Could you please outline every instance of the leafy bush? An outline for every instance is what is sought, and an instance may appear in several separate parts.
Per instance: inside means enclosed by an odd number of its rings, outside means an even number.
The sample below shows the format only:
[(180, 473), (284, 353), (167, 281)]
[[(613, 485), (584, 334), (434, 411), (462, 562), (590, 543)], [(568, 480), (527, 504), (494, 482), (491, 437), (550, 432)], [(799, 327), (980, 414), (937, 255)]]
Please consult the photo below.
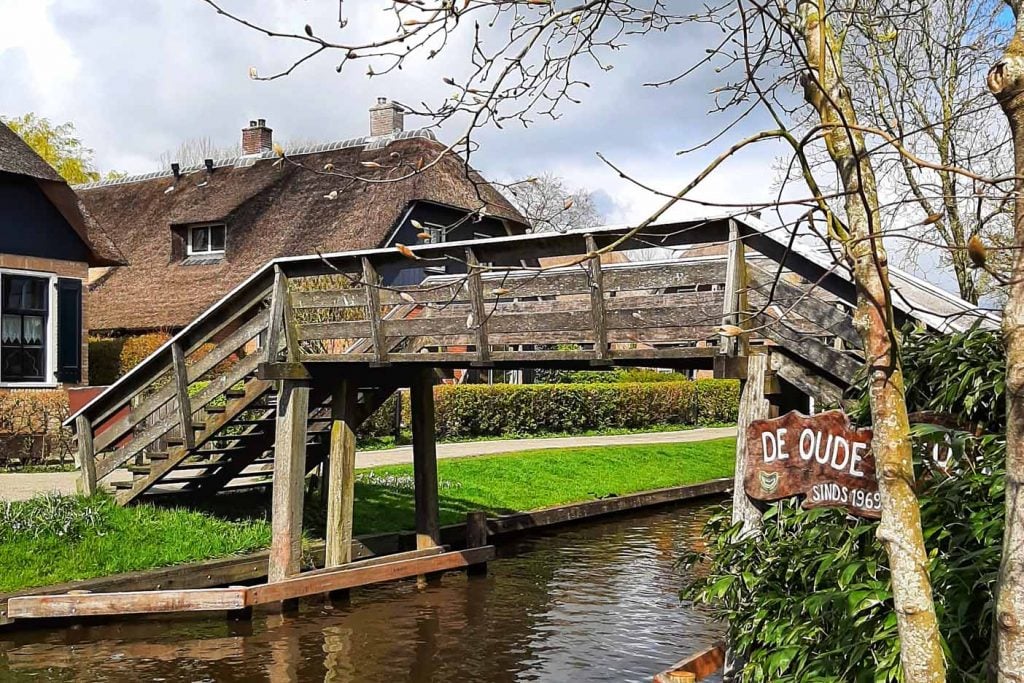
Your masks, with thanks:
[[(877, 523), (851, 520), (838, 510), (803, 510), (794, 502), (783, 502), (768, 507), (763, 538), (740, 539), (726, 511), (714, 518), (705, 531), (708, 546), (705, 552), (688, 554), (682, 560), (697, 577), (684, 591), (684, 597), (709, 607), (714, 615), (729, 622), (730, 641), (745, 661), (741, 680), (901, 681), (898, 638), (886, 555), (875, 537)], [(949, 476), (918, 456), (918, 494), (938, 619), (947, 650), (948, 680), (983, 680), (990, 641), (994, 585), (999, 565), (1004, 524), (1005, 441), (1003, 435), (1004, 354), (998, 334), (977, 330), (941, 338), (917, 332), (907, 336), (904, 352), (909, 409), (952, 411), (992, 430), (992, 435), (952, 434), (963, 451)]]
[(735, 421), (738, 407), (738, 382), (726, 380), (702, 380), (653, 383), (527, 385), (471, 385), (438, 387), (436, 391), (436, 420), (438, 436), (445, 438), (526, 434), (541, 432), (569, 432), (613, 428), (639, 428), (662, 424), (696, 425)]
[(156, 332), (124, 338), (119, 360), (119, 375), (124, 375), (140, 363), (169, 340), (172, 336), (165, 332)]
[(61, 390), (13, 390), (0, 393), (0, 466), (9, 466), (15, 461), (20, 465), (35, 465), (53, 461), (67, 462), (73, 458), (75, 444), (72, 432), (61, 424), (69, 416), (68, 394)]
[(102, 533), (106, 525), (105, 509), (113, 504), (110, 498), (105, 496), (84, 497), (78, 496), (67, 496), (54, 493), (43, 493), (25, 501), (0, 502), (0, 542), (8, 542), (24, 538), (38, 538), (48, 536), (74, 541), (79, 540), (88, 532)]
[(618, 368), (604, 371), (596, 370), (571, 371), (561, 370), (537, 370), (536, 375), (540, 383), (571, 384), (598, 384), (625, 382), (651, 382), (684, 381), (689, 380), (685, 374), (676, 372), (661, 372), (656, 370), (641, 368)]
[(93, 386), (104, 386), (114, 383), (120, 374), (121, 353), (124, 342), (124, 338), (108, 338), (90, 337), (88, 341), (88, 358), (89, 384)]

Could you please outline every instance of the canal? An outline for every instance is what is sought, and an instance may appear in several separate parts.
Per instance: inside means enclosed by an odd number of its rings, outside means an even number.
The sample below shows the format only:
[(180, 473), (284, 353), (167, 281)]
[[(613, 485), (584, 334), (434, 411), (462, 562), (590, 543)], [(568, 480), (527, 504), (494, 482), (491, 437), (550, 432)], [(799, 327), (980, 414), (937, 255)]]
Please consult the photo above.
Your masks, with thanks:
[(0, 681), (75, 681), (258, 682), (537, 681), (565, 683), (603, 681), (650, 681), (657, 671), (718, 639), (722, 629), (704, 615), (680, 605), (677, 595), (681, 581), (675, 563), (681, 551), (699, 542), (699, 531), (716, 504), (691, 504), (568, 527), (503, 544), (486, 576), (446, 575), (440, 583), (419, 592), (411, 582), (353, 591), (350, 605), (332, 609), (305, 603), (299, 616), (285, 619), (257, 614), (251, 624), (227, 624), (224, 619), (147, 620), (61, 629), (0, 633)]

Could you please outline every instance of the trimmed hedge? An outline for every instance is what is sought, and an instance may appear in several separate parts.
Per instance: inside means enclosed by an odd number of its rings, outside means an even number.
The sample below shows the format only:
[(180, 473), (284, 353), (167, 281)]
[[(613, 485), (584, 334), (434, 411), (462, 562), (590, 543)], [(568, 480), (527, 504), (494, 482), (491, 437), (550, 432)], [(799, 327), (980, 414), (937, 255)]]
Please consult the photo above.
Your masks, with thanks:
[(122, 373), (120, 369), (122, 348), (125, 342), (125, 338), (109, 338), (91, 337), (88, 341), (88, 356), (89, 386), (103, 386), (113, 384)]
[[(538, 433), (565, 433), (618, 428), (641, 428), (667, 424), (689, 426), (736, 422), (739, 397), (739, 382), (734, 380), (682, 380), (680, 381), (594, 384), (483, 385), (445, 385), (435, 388), (435, 404), (437, 435), (442, 438), (467, 438), (487, 436), (511, 436)], [(361, 436), (386, 436), (394, 433), (394, 400), (393, 396), (360, 429)], [(406, 396), (403, 407), (403, 422), (408, 423), (408, 401)]]
[(154, 332), (125, 338), (123, 344), (120, 355), (120, 376), (125, 374), (170, 340), (171, 335), (165, 332)]

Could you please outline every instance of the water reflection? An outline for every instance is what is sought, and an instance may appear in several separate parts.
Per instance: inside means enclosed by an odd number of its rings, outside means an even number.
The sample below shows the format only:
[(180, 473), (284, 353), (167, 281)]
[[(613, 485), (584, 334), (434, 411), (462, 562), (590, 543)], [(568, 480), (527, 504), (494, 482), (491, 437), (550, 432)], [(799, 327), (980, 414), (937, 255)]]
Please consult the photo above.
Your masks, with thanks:
[(393, 681), (644, 681), (671, 662), (716, 640), (721, 630), (702, 615), (682, 607), (676, 598), (680, 579), (673, 569), (679, 551), (694, 542), (710, 508), (689, 506), (586, 525), (503, 545), (485, 577), (448, 574), (441, 583), (419, 592), (411, 582), (352, 592), (351, 604), (340, 608), (310, 604), (294, 619), (257, 616), (252, 625), (231, 625), (220, 619), (152, 620), (60, 630), (0, 634), (0, 681), (267, 681), (271, 683), (326, 681), (333, 683)]

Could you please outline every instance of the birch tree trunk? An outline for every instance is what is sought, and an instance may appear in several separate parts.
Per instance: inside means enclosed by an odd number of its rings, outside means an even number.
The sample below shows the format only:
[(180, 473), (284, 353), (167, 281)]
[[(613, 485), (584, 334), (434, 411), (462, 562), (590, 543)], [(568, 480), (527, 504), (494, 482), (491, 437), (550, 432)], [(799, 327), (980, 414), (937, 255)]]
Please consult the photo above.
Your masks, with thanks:
[(805, 96), (818, 112), (828, 152), (838, 171), (845, 193), (845, 207), (849, 234), (845, 240), (846, 255), (852, 264), (857, 290), (857, 309), (853, 320), (862, 338), (869, 379), (869, 394), (873, 431), (873, 450), (876, 458), (881, 496), (881, 519), (877, 534), (888, 555), (901, 645), (901, 661), (905, 678), (909, 683), (937, 682), (945, 679), (944, 661), (932, 595), (918, 503), (914, 489), (914, 474), (903, 380), (889, 287), (886, 253), (882, 244), (876, 181), (861, 133), (850, 127), (858, 124), (850, 93), (843, 80), (835, 35), (823, 14), (824, 0), (798, 0), (799, 24), (810, 72), (805, 75)]
[(1016, 17), (1016, 30), (1001, 59), (991, 69), (987, 83), (1007, 116), (1012, 136), (1015, 162), (1014, 243), (1017, 247), (1003, 320), (1003, 328), (1007, 359), (1007, 414), (1006, 513), (1002, 560), (998, 578), (994, 629), (995, 645), (992, 661), (999, 681), (1024, 682), (1024, 486), (1024, 346), (1024, 214), (1024, 87), (1024, 24), (1019, 2), (1010, 3)]

